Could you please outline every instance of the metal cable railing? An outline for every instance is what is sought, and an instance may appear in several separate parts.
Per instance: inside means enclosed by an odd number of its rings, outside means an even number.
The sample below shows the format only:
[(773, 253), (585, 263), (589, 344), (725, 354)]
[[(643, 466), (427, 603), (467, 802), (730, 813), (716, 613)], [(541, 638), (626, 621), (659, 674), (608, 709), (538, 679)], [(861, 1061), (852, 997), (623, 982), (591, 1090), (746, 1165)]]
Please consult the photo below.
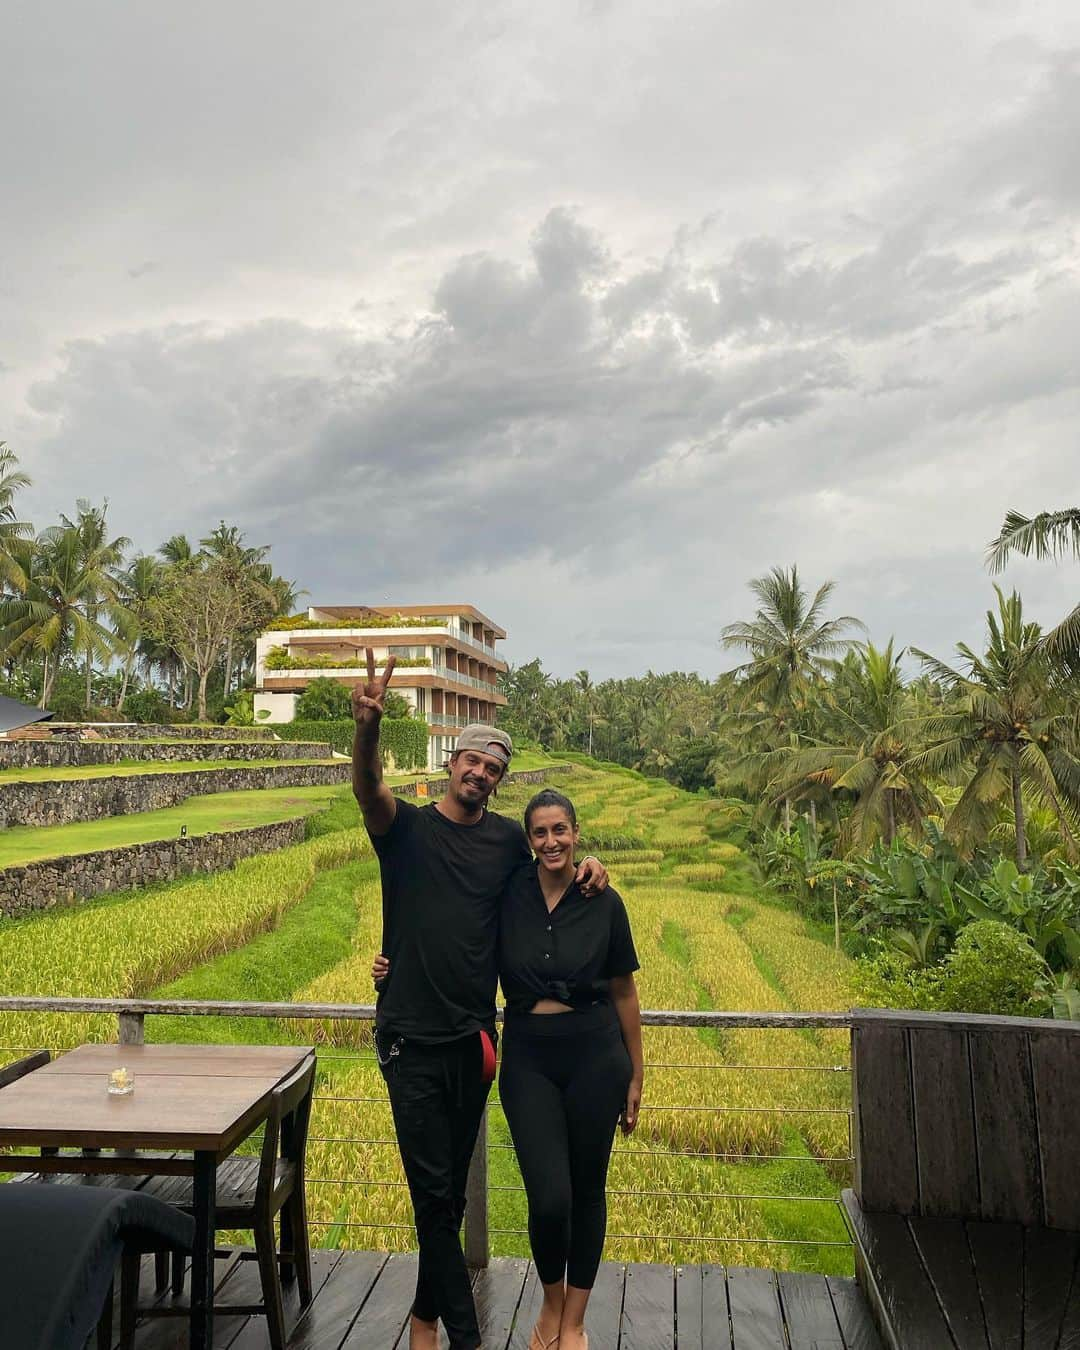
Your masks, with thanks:
[[(850, 1067), (822, 1045), (820, 1063), (748, 1062), (744, 1049), (731, 1060), (662, 1055), (646, 1061), (648, 1074), (661, 1075), (675, 1102), (649, 1101), (649, 1077), (637, 1133), (625, 1139), (617, 1135), (612, 1161), (609, 1248), (617, 1258), (630, 1245), (644, 1243), (676, 1260), (681, 1246), (702, 1260), (711, 1246), (726, 1253), (738, 1246), (741, 1261), (755, 1248), (844, 1249), (851, 1245), (837, 1194), (825, 1194), (851, 1167)], [(320, 1071), (309, 1144), (312, 1226), (340, 1246), (344, 1232), (384, 1233), (390, 1245), (406, 1245), (404, 1235), (413, 1231), (386, 1097), (373, 1052), (317, 1046)], [(492, 1245), (526, 1255), (525, 1200), (497, 1095), (492, 1095), (470, 1171), (465, 1245), (472, 1264), (485, 1264)], [(141, 1042), (145, 1018), (153, 1015), (271, 1017), (290, 1023), (290, 1039), (301, 1039), (304, 1023), (370, 1022), (375, 1011), (370, 1006), (131, 1000), (0, 998), (0, 1012), (110, 1013), (119, 1016), (121, 1044)], [(737, 1013), (649, 1010), (641, 1017), (645, 1026), (719, 1031), (849, 1029), (848, 1014)], [(789, 1089), (777, 1103), (768, 1090), (768, 1075), (793, 1075), (811, 1095), (803, 1102)], [(749, 1100), (731, 1101), (731, 1072), (760, 1084)], [(695, 1086), (696, 1102), (673, 1090), (669, 1080)], [(624, 1168), (642, 1163), (641, 1186), (631, 1184)], [(816, 1100), (808, 1074), (820, 1074), (823, 1093)], [(38, 1047), (3, 1045), (0, 1052), (12, 1056)], [(656, 1208), (666, 1202), (672, 1220), (661, 1224)], [(785, 1168), (792, 1172), (792, 1191), (780, 1188)], [(371, 1075), (363, 1082), (348, 1083), (348, 1075)], [(380, 1215), (377, 1197), (387, 1197)]]

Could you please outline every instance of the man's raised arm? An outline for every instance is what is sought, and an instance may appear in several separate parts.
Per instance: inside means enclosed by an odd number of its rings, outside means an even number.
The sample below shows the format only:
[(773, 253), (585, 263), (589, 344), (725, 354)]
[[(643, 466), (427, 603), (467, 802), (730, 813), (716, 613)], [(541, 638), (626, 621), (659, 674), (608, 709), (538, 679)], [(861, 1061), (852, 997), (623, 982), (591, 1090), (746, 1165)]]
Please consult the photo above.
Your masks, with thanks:
[(383, 781), (379, 742), (380, 729), (385, 695), (395, 663), (394, 656), (388, 656), (381, 678), (376, 680), (373, 650), (369, 647), (366, 651), (368, 680), (364, 685), (354, 687), (351, 694), (355, 729), (352, 762), (353, 791), (362, 812), (366, 829), (370, 835), (381, 836), (389, 831), (396, 816), (397, 802)]

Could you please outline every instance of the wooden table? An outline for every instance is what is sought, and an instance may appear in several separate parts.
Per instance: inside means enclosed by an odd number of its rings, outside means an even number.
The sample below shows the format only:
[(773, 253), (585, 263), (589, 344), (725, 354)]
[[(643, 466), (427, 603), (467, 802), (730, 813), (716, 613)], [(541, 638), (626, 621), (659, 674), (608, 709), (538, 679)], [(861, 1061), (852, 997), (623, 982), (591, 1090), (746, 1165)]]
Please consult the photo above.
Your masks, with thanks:
[[(192, 1176), (196, 1232), (191, 1275), (190, 1325), (192, 1350), (210, 1350), (213, 1334), (214, 1228), (217, 1166), (265, 1119), (272, 1089), (311, 1053), (311, 1047), (283, 1046), (159, 1045), (86, 1045), (69, 1052), (0, 1091), (0, 1146), (22, 1145), (40, 1149), (40, 1154), (14, 1154), (3, 1157), (4, 1170), (55, 1173)], [(126, 1097), (107, 1093), (108, 1075), (122, 1064), (135, 1075), (135, 1091)], [(161, 1150), (174, 1156), (95, 1156), (92, 1150)], [(58, 1154), (62, 1147), (88, 1150), (82, 1155)]]

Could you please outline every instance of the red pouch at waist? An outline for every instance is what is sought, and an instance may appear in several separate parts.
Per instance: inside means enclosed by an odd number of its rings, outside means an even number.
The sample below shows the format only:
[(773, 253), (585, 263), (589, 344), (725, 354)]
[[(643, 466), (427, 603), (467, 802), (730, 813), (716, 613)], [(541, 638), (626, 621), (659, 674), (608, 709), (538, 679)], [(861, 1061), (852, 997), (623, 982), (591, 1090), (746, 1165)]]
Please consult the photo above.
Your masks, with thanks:
[(494, 1044), (490, 1035), (484, 1030), (480, 1030), (480, 1034), (482, 1053), (482, 1082), (488, 1084), (494, 1081), (496, 1070), (496, 1053)]

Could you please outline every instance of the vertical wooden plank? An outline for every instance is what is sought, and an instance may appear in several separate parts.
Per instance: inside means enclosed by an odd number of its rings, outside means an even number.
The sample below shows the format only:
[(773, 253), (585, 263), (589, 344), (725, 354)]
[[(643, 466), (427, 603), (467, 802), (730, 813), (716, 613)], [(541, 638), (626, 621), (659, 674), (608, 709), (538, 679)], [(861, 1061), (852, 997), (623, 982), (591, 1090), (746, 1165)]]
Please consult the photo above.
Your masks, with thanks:
[(843, 1338), (845, 1350), (883, 1350), (882, 1343), (865, 1298), (855, 1281), (847, 1277), (829, 1276), (827, 1283)]
[(855, 1239), (859, 1282), (866, 1294), (886, 1345), (892, 1350), (938, 1349), (952, 1346), (953, 1342), (933, 1286), (924, 1269), (906, 1218), (895, 1214), (863, 1212), (851, 1192), (845, 1191), (842, 1196)]
[(522, 1296), (529, 1263), (522, 1258), (507, 1258), (492, 1262), (484, 1269), (477, 1272), (473, 1288), (481, 1337), (485, 1346), (490, 1346), (494, 1350), (505, 1350)]
[[(675, 1296), (677, 1343), (679, 1350), (703, 1350), (705, 1343), (703, 1339), (703, 1272), (701, 1266), (676, 1266), (675, 1275)], [(731, 1350), (728, 1345), (723, 1350)]]
[[(297, 1280), (291, 1281), (283, 1288), (287, 1327), (291, 1327), (306, 1314), (323, 1291), (340, 1260), (345, 1259), (340, 1252), (316, 1248), (312, 1252), (312, 1282), (313, 1302), (307, 1310), (299, 1309), (299, 1293)], [(251, 1316), (239, 1336), (228, 1345), (228, 1350), (265, 1350), (267, 1339), (265, 1319), (259, 1316)], [(351, 1266), (353, 1295), (355, 1301), (363, 1267), (358, 1260), (355, 1267)], [(343, 1319), (341, 1325), (341, 1337), (351, 1319), (351, 1313), (347, 1320)], [(298, 1343), (290, 1333), (290, 1350)], [(225, 1298), (232, 1298), (226, 1285)], [(255, 1301), (262, 1301), (259, 1295)]]
[(619, 1350), (675, 1350), (675, 1309), (674, 1274), (671, 1266), (634, 1263), (627, 1266), (620, 1333)]
[(1041, 1228), (1024, 1231), (1024, 1281), (1023, 1342), (1024, 1350), (1056, 1350), (1075, 1274), (1080, 1240), (1076, 1234)]
[(977, 1278), (963, 1222), (957, 1219), (909, 1218), (909, 1227), (932, 1283), (958, 1350), (986, 1350), (987, 1335)]
[(967, 1033), (959, 1028), (912, 1028), (909, 1033), (919, 1189), (919, 1212), (926, 1216), (963, 1218), (979, 1213), (979, 1183), (976, 1156), (976, 1142)]
[[(727, 1290), (726, 1272), (723, 1266), (706, 1265), (701, 1268), (702, 1286), (702, 1350), (732, 1350), (733, 1344), (730, 1325)], [(679, 1350), (684, 1350), (680, 1327)]]
[(918, 1212), (918, 1181), (914, 1111), (911, 1092), (909, 1046), (907, 1030), (891, 1025), (879, 1015), (877, 1019), (856, 1018), (852, 1033), (855, 1173), (854, 1188), (864, 1210), (909, 1214)]
[(779, 1272), (777, 1276), (783, 1313), (791, 1350), (845, 1350), (840, 1328), (824, 1276), (791, 1272)]
[(1080, 1139), (1077, 1122), (1080, 1117), (1080, 1034), (1029, 1032), (1039, 1133), (1039, 1147), (1043, 1188), (1044, 1223), (1049, 1227), (1080, 1231)]
[(729, 1311), (734, 1350), (787, 1350), (787, 1342), (774, 1272), (763, 1269), (728, 1267), (727, 1276)]
[(365, 1252), (348, 1252), (336, 1263), (318, 1296), (300, 1316), (289, 1337), (289, 1350), (337, 1350), (382, 1271), (387, 1259), (385, 1253)]
[(464, 1218), (464, 1249), (466, 1262), (470, 1268), (481, 1269), (487, 1266), (490, 1256), (488, 1198), (488, 1109), (486, 1105), (481, 1117), (476, 1141), (468, 1170), (466, 1185), (466, 1202)]
[(622, 1263), (604, 1262), (599, 1268), (586, 1315), (586, 1330), (593, 1345), (617, 1347), (624, 1294), (626, 1268)]
[(527, 1350), (530, 1338), (542, 1305), (543, 1297), (543, 1287), (539, 1279), (534, 1266), (530, 1264), (508, 1343), (508, 1350)]
[(980, 1185), (980, 1217), (986, 1220), (1034, 1226), (1042, 1221), (1041, 1177), (1039, 1173), (1034, 1091), (1026, 1032), (994, 1028), (986, 1031), (972, 1030), (969, 1035)]
[(415, 1291), (417, 1275), (417, 1258), (414, 1253), (389, 1255), (348, 1336), (341, 1342), (341, 1350), (385, 1350), (389, 1346), (394, 1346), (408, 1318)]
[(966, 1225), (969, 1243), (977, 1276), (987, 1329), (989, 1350), (1021, 1350), (1023, 1330), (1023, 1233), (1019, 1225), (982, 1222), (973, 1222)]

